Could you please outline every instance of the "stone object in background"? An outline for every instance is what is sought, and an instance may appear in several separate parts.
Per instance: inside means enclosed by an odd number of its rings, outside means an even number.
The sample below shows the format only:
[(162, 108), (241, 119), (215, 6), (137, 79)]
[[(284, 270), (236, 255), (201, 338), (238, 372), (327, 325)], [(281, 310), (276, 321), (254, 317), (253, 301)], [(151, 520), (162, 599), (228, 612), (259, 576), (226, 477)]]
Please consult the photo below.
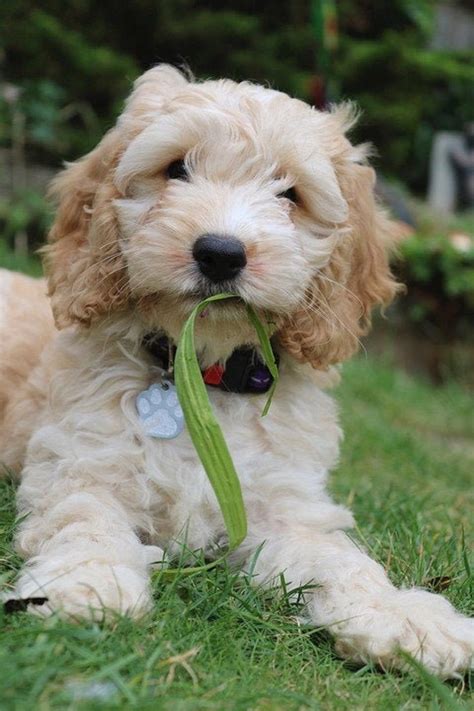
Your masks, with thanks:
[(464, 149), (464, 135), (460, 132), (443, 132), (435, 134), (431, 154), (429, 175), (428, 202), (431, 208), (439, 213), (448, 214), (454, 212), (458, 205), (458, 195), (459, 191), (455, 168), (451, 156)]
[(455, 4), (452, 1), (436, 3), (434, 22), (434, 26), (430, 46), (433, 50), (456, 51), (471, 50), (474, 45), (474, 15), (472, 5), (472, 0), (464, 0), (464, 3), (459, 2)]
[(464, 127), (463, 136), (463, 140), (461, 148), (453, 149), (450, 154), (450, 158), (455, 172), (458, 189), (458, 207), (461, 209), (474, 209), (474, 122), (468, 122)]

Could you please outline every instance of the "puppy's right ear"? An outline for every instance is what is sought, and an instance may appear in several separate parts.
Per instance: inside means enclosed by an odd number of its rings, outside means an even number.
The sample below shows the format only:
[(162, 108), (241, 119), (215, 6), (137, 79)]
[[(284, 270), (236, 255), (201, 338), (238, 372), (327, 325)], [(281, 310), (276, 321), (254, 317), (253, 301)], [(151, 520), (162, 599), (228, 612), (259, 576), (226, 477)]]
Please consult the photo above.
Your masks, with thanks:
[(58, 205), (56, 217), (49, 235), (49, 245), (44, 249), (46, 270), (49, 280), (49, 292), (57, 327), (61, 328), (76, 323), (88, 325), (98, 317), (125, 306), (129, 298), (127, 272), (120, 248), (118, 226), (113, 201), (123, 196), (114, 183), (114, 172), (119, 159), (129, 142), (141, 132), (163, 107), (163, 102), (188, 82), (185, 76), (178, 70), (168, 65), (158, 65), (137, 79), (124, 111), (117, 124), (91, 153), (65, 168), (52, 183), (50, 194)]
[(77, 322), (88, 326), (93, 319), (124, 303), (128, 297), (125, 268), (119, 245), (117, 222), (113, 208), (113, 201), (119, 194), (112, 181), (113, 169), (123, 148), (117, 129), (112, 129), (92, 152), (66, 168), (52, 183), (50, 194), (58, 204), (56, 217), (48, 237), (49, 245), (43, 249), (51, 303), (57, 327), (62, 328)]

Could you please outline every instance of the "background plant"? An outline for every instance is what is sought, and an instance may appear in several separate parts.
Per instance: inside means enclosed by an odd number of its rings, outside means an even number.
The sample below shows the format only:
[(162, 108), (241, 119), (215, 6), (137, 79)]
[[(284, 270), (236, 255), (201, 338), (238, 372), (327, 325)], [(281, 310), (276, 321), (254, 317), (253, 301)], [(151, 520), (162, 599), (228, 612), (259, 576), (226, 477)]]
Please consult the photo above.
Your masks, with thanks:
[(470, 240), (469, 246), (467, 234), (450, 236), (436, 234), (428, 237), (416, 235), (405, 241), (400, 249), (403, 260), (398, 264), (401, 278), (407, 286), (407, 294), (400, 303), (403, 310), (411, 323), (421, 329), (424, 335), (438, 342), (446, 343), (459, 338), (473, 340), (474, 306), (474, 240)]
[[(143, 70), (157, 62), (188, 63), (198, 76), (226, 76), (263, 82), (311, 101), (311, 82), (316, 69), (316, 42), (309, 0), (223, 0), (217, 4), (202, 0), (139, 0), (133, 3), (95, 2), (91, 0), (71, 0), (66, 6), (58, 0), (43, 0), (40, 10), (34, 0), (4, 0), (0, 9), (0, 50), (2, 78), (23, 88), (22, 101), (26, 114), (28, 151), (55, 165), (62, 159), (74, 159), (94, 146), (104, 131), (113, 123), (133, 79)], [(373, 140), (380, 156), (377, 163), (384, 174), (400, 176), (415, 190), (424, 190), (432, 133), (442, 129), (457, 129), (472, 115), (473, 53), (429, 50), (435, 3), (430, 0), (381, 2), (377, 0), (342, 0), (338, 1), (339, 43), (330, 68), (334, 99), (351, 97), (364, 110), (357, 137)], [(0, 142), (8, 142), (8, 129), (0, 132)]]

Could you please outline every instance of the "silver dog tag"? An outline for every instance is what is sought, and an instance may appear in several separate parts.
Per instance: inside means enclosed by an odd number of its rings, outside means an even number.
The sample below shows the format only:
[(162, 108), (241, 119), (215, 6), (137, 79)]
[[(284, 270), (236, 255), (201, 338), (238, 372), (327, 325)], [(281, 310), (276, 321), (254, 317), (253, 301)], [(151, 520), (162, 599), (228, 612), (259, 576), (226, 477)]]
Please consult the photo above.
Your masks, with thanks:
[(184, 430), (184, 419), (183, 412), (179, 403), (175, 385), (168, 381), (160, 383), (154, 383), (146, 390), (141, 392), (137, 397), (136, 404), (138, 416), (144, 431), (148, 436), (165, 439), (171, 439), (176, 437)]

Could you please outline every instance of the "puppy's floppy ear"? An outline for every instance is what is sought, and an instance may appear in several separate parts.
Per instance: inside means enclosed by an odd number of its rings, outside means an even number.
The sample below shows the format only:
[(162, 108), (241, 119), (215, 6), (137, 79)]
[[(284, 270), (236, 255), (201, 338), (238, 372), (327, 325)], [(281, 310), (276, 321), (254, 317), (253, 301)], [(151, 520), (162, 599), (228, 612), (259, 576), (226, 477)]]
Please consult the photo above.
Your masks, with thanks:
[(113, 181), (114, 169), (127, 144), (141, 132), (162, 107), (165, 99), (188, 81), (179, 71), (167, 65), (159, 65), (138, 78), (116, 127), (110, 131), (93, 151), (80, 160), (68, 166), (53, 182), (50, 193), (58, 204), (57, 215), (49, 235), (49, 245), (44, 249), (46, 270), (49, 280), (49, 292), (57, 327), (62, 328), (73, 323), (90, 324), (95, 318), (127, 304), (129, 296), (126, 268), (120, 249), (118, 227), (113, 201), (122, 196)]
[(348, 203), (350, 233), (341, 236), (327, 266), (315, 275), (306, 295), (305, 301), (285, 323), (279, 333), (280, 344), (298, 361), (310, 363), (314, 368), (325, 369), (331, 365), (345, 360), (357, 350), (360, 336), (366, 334), (370, 327), (372, 308), (376, 305), (386, 305), (393, 299), (399, 288), (390, 271), (388, 260), (391, 240), (390, 233), (390, 222), (376, 205), (373, 190), (376, 175), (371, 168), (349, 162), (338, 169), (338, 180), (343, 194)]
[(76, 322), (89, 325), (93, 319), (126, 302), (128, 297), (125, 268), (119, 246), (117, 224), (112, 202), (118, 195), (111, 178), (111, 171), (121, 147), (116, 129), (106, 135), (97, 148), (80, 160), (68, 166), (53, 182), (50, 193), (58, 202), (57, 214), (49, 235), (49, 244), (44, 250), (46, 271), (49, 281), (49, 293), (57, 327), (62, 328)]

